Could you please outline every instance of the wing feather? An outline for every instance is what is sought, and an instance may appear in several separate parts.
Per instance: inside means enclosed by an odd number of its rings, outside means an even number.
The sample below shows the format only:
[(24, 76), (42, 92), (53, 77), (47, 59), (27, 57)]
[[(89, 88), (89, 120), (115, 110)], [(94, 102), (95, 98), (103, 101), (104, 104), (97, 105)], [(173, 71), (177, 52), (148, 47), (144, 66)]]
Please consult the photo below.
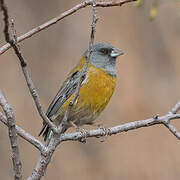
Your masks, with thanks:
[(76, 88), (81, 75), (80, 71), (77, 71), (75, 72), (65, 81), (60, 89), (52, 102), (48, 108), (47, 113), (46, 111), (46, 115), (50, 118), (52, 115), (56, 114), (56, 113), (58, 110), (64, 103), (74, 92)]
[[(63, 84), (57, 94), (48, 108), (46, 113), (47, 117), (51, 118), (52, 115), (56, 114), (56, 113), (59, 109), (72, 94), (74, 93), (80, 78), (81, 74), (81, 72), (77, 70), (78, 71), (73, 72)], [(46, 136), (47, 133), (49, 128), (48, 129), (47, 124), (44, 120), (42, 128), (39, 134), (39, 137), (43, 132), (43, 136)]]

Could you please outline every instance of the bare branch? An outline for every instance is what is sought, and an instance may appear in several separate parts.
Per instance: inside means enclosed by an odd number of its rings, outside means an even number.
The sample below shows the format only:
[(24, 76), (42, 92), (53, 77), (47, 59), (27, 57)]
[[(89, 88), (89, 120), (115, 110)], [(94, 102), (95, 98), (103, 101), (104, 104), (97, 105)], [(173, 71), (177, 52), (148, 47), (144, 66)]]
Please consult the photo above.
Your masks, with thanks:
[(97, 20), (96, 13), (96, 5), (95, 0), (93, 0), (92, 9), (92, 18), (91, 33), (89, 45), (88, 56), (87, 54), (86, 60), (81, 73), (80, 79), (79, 81), (73, 97), (69, 104), (68, 108), (61, 123), (58, 128), (58, 133), (52, 134), (52, 136), (48, 144), (48, 152), (46, 156), (45, 156), (41, 154), (40, 158), (36, 165), (35, 169), (33, 170), (32, 175), (27, 179), (30, 180), (37, 180), (41, 178), (44, 175), (48, 165), (55, 150), (55, 149), (59, 143), (58, 144), (58, 139), (59, 135), (58, 134), (62, 132), (68, 119), (71, 109), (79, 94), (80, 89), (82, 81), (83, 81), (83, 77), (85, 74), (87, 70), (89, 60), (94, 42), (94, 37), (96, 29), (96, 24)]
[[(172, 133), (174, 135), (180, 140), (180, 132), (177, 131), (170, 123), (170, 121), (176, 119), (180, 119), (180, 114), (175, 114), (169, 113), (161, 117), (156, 116), (155, 118), (151, 118), (144, 120), (135, 121), (120, 125), (109, 128), (101, 128), (94, 130), (86, 131), (86, 133), (78, 132), (61, 134), (59, 138), (57, 139), (56, 140), (57, 136), (53, 136), (48, 146), (48, 150), (49, 150), (46, 155), (47, 156), (41, 155), (41, 156), (32, 174), (28, 179), (29, 180), (39, 180), (44, 174), (45, 171), (56, 147), (62, 142), (65, 141), (80, 141), (85, 138), (92, 137), (110, 136), (113, 135), (118, 134), (132, 130), (133, 130), (144, 127), (149, 127), (154, 125), (161, 124), (165, 125)], [(174, 105), (177, 106), (177, 105), (178, 104)]]
[(45, 173), (45, 169), (46, 169), (48, 164), (49, 164), (50, 159), (53, 153), (50, 154), (49, 152), (48, 156), (43, 156), (41, 153), (40, 158), (34, 169), (32, 174), (30, 174), (32, 175), (28, 177), (27, 180), (37, 180), (41, 179), (42, 175), (43, 177)]
[(42, 154), (41, 153), (40, 158), (37, 163), (36, 166), (33, 171), (31, 175), (32, 176), (29, 176), (27, 180), (37, 180), (41, 179), (42, 176), (44, 176), (47, 169), (47, 167), (50, 162), (52, 156), (55, 150), (56, 146), (55, 146), (57, 143), (57, 134), (53, 134), (52, 138), (50, 140), (50, 144), (49, 142), (47, 149), (48, 147), (48, 150), (46, 154)]
[[(56, 132), (57, 130), (56, 126), (51, 122), (43, 111), (41, 106), (39, 97), (33, 82), (27, 67), (27, 65), (26, 61), (22, 55), (22, 54), (19, 47), (16, 43), (17, 38), (13, 39), (11, 39), (9, 32), (9, 27), (8, 12), (7, 8), (3, 8), (2, 8), (4, 16), (4, 21), (5, 25), (4, 30), (5, 39), (13, 48), (15, 53), (19, 59), (22, 69), (24, 76), (26, 80), (27, 85), (35, 103), (37, 109), (39, 113), (42, 118), (52, 129), (52, 130)], [(3, 7), (3, 3), (2, 2), (2, 7)], [(15, 34), (12, 35), (15, 37)], [(3, 0), (0, 1), (3, 2)]]
[(28, 66), (21, 66), (26, 80), (29, 90), (32, 96), (35, 103), (37, 109), (41, 117), (48, 125), (49, 126), (53, 129), (52, 130), (56, 132), (57, 130), (55, 129), (57, 129), (55, 125), (51, 122), (42, 109), (42, 107), (40, 103), (40, 99), (35, 87), (35, 86), (32, 80), (28, 70), (27, 67)]
[[(14, 113), (12, 109), (2, 94), (1, 90), (0, 93), (0, 105), (5, 113), (7, 118), (7, 122), (9, 137), (11, 145), (12, 153), (13, 168), (14, 172), (14, 179), (17, 180), (21, 180), (22, 178), (22, 165), (20, 157), (19, 149), (18, 145), (17, 134), (15, 124), (15, 120)], [(1, 4), (2, 6), (0, 7), (4, 8), (6, 7)], [(3, 3), (2, 0), (0, 2)]]
[[(43, 154), (47, 151), (47, 148), (38, 140), (33, 136), (24, 130), (20, 127), (16, 125), (16, 130), (18, 135), (28, 142), (34, 146)], [(2, 121), (7, 127), (7, 120), (6, 116), (4, 116), (0, 111), (0, 121)]]
[(74, 141), (78, 141), (82, 139), (90, 137), (94, 137), (109, 136), (132, 130), (144, 127), (149, 127), (158, 124), (164, 124), (172, 133), (174, 135), (180, 140), (180, 132), (179, 132), (170, 124), (170, 120), (176, 119), (180, 119), (180, 114), (171, 114), (167, 113), (169, 114), (156, 118), (153, 118), (131, 122), (124, 124), (116, 126), (109, 128), (101, 128), (94, 130), (87, 131), (86, 134), (82, 134), (81, 132), (69, 133), (62, 134), (59, 139), (59, 142), (57, 143), (61, 143), (63, 141), (67, 141), (71, 140)]
[[(57, 22), (74, 13), (81, 9), (93, 4), (93, 0), (87, 0), (83, 2), (79, 4), (78, 4), (72, 8), (62, 13), (58, 16), (52, 19), (37, 27), (33, 28), (33, 29), (17, 38), (17, 42), (20, 42), (31, 37), (36, 34), (44, 30), (52, 25), (56, 24)], [(118, 0), (116, 1), (111, 1), (107, 2), (103, 1), (99, 2), (96, 2), (96, 7), (108, 7), (117, 6), (121, 6), (127, 3), (137, 1), (135, 0)], [(6, 51), (11, 47), (10, 43), (8, 43), (6, 44), (0, 48), (0, 54), (2, 54)]]
[(90, 39), (89, 43), (88, 54), (81, 73), (80, 79), (77, 86), (73, 97), (69, 104), (68, 108), (60, 125), (58, 128), (58, 133), (61, 133), (63, 131), (63, 127), (64, 128), (69, 116), (71, 110), (73, 105), (74, 104), (76, 100), (79, 95), (79, 93), (82, 81), (83, 81), (85, 74), (86, 76), (88, 64), (90, 56), (92, 52), (92, 48), (94, 43), (94, 38), (96, 30), (97, 14), (96, 9), (96, 5), (95, 0), (93, 0), (92, 3), (92, 17), (91, 32)]
[[(14, 40), (10, 38), (9, 30), (8, 11), (6, 6), (5, 5), (3, 0), (0, 0), (1, 9), (2, 9), (4, 16), (4, 21), (5, 25), (4, 29), (4, 33), (6, 41), (10, 43), (12, 46), (21, 63), (21, 66), (23, 70), (26, 81), (28, 85), (30, 91), (33, 97), (38, 110), (40, 114), (46, 116), (43, 112), (41, 106), (41, 105), (39, 102), (39, 98), (37, 94), (34, 86), (30, 76), (27, 69), (27, 65), (21, 53), (19, 48), (16, 44), (16, 37), (15, 40)], [(45, 146), (31, 135), (19, 127), (15, 125), (15, 123), (14, 122), (13, 127), (15, 132), (17, 131), (19, 135), (32, 144), (37, 148), (43, 153), (46, 149)], [(7, 121), (3, 115), (1, 114), (0, 113), (1, 121), (4, 123), (9, 126), (8, 123), (8, 118), (7, 116)], [(3, 95), (1, 94), (0, 93), (0, 98), (3, 99), (4, 99)], [(13, 35), (16, 36), (15, 31), (14, 31)], [(54, 126), (54, 124), (50, 122), (53, 126)], [(6, 105), (10, 107), (8, 104)], [(48, 121), (51, 121), (48, 119), (47, 117)]]
[(166, 124), (164, 124), (170, 131), (172, 134), (180, 140), (180, 132), (178, 132), (174, 126), (172, 124), (168, 123)]
[(177, 104), (176, 102), (176, 105), (172, 108), (170, 112), (174, 114), (176, 114), (180, 109), (180, 100)]

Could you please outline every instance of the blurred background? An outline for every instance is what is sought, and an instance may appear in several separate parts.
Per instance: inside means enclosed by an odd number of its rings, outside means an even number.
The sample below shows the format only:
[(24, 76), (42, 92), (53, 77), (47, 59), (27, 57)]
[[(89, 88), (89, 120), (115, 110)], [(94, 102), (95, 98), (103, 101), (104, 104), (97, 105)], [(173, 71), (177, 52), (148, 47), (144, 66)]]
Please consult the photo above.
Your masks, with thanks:
[[(176, 102), (180, 100), (180, 52), (179, 48), (180, 42), (180, 8), (179, 1), (161, 1), (158, 7), (157, 16), (152, 22), (149, 17), (149, 12), (154, 2), (150, 0), (144, 2), (143, 6), (138, 7), (132, 2), (121, 7), (105, 8), (98, 8), (98, 20), (95, 38), (95, 42), (104, 42), (109, 43), (122, 50), (126, 53), (118, 59), (117, 66), (118, 75), (117, 78), (117, 85), (113, 97), (105, 110), (98, 119), (98, 122), (107, 127), (152, 117), (157, 114), (163, 115), (167, 113)], [(137, 180), (150, 180), (154, 179), (159, 180), (179, 180), (180, 174), (180, 142), (162, 125), (157, 125), (152, 127), (143, 128), (114, 136), (108, 137), (106, 141), (102, 143), (100, 139), (92, 138), (87, 140), (86, 144), (75, 142), (64, 142), (57, 149), (48, 168), (46, 175), (43, 179), (46, 180), (50, 179), (57, 180), (62, 179), (67, 180), (71, 179), (78, 180), (86, 179), (87, 180), (97, 179), (108, 180), (128, 180), (132, 179)], [(22, 52), (28, 63), (28, 66), (41, 100), (44, 110), (46, 110), (51, 101), (54, 97), (67, 74), (77, 62), (84, 51), (88, 46), (90, 34), (91, 16), (91, 8), (87, 7), (64, 19), (49, 28), (22, 42), (21, 47)], [(38, 114), (26, 85), (18, 60), (11, 49), (0, 56), (0, 88), (15, 111), (16, 120), (17, 124), (38, 138), (42, 141), (42, 138), (37, 136), (41, 127), (42, 121)], [(6, 0), (9, 10), (10, 17), (14, 18), (18, 36), (56, 16), (80, 2), (77, 0), (56, 0), (52, 1), (44, 0), (19, 1)], [(10, 145), (6, 127), (0, 123), (0, 171), (1, 179), (10, 180), (13, 178)], [(29, 176), (34, 168), (39, 157), (39, 152), (33, 147), (19, 137), (20, 146), (20, 150), (23, 166), (23, 179)], [(0, 15), (0, 46), (4, 45), (2, 13)], [(180, 121), (177, 120), (172, 122), (180, 131)], [(90, 128), (86, 126), (84, 128)]]

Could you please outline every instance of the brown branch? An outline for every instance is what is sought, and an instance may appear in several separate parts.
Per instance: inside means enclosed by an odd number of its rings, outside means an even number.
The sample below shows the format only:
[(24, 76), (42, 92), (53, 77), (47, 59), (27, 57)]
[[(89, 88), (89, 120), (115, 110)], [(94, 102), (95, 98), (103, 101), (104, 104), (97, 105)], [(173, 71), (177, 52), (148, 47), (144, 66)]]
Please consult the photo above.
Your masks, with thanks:
[[(5, 113), (7, 118), (7, 122), (9, 137), (11, 145), (12, 153), (13, 168), (14, 172), (14, 179), (17, 180), (21, 180), (22, 178), (22, 164), (21, 162), (19, 150), (18, 143), (15, 121), (14, 113), (12, 109), (2, 94), (1, 90), (0, 93), (0, 105)], [(3, 8), (5, 8), (5, 6), (0, 6)], [(0, 2), (3, 3), (2, 0)]]
[[(72, 14), (83, 8), (84, 8), (93, 4), (93, 0), (87, 0), (83, 2), (79, 4), (78, 4), (72, 8), (62, 13), (58, 16), (48, 21), (43, 24), (36, 27), (26, 33), (22, 35), (17, 38), (17, 42), (20, 42), (24, 40), (29, 38), (54, 24), (55, 24), (59, 21)], [(133, 2), (137, 0), (118, 0), (116, 1), (112, 1), (106, 2), (104, 1), (100, 2), (96, 2), (96, 7), (106, 7), (121, 6), (127, 3)], [(6, 44), (0, 48), (0, 54), (2, 54), (10, 48), (12, 48), (11, 47), (10, 43), (8, 43)]]
[[(25, 140), (31, 144), (35, 147), (43, 154), (45, 154), (47, 150), (47, 148), (38, 140), (33, 136), (24, 130), (20, 127), (16, 125), (15, 127), (16, 127), (17, 134)], [(7, 121), (6, 115), (5, 117), (0, 111), (0, 121), (2, 122), (7, 126), (8, 126)]]

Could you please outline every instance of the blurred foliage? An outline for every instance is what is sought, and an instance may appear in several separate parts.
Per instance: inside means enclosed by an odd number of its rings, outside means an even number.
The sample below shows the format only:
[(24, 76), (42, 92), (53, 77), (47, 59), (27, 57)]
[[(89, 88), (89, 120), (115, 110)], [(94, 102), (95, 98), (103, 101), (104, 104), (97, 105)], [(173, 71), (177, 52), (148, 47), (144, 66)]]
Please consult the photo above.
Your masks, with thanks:
[(157, 15), (157, 10), (160, 0), (154, 0), (151, 8), (149, 14), (150, 19), (153, 20)]
[[(149, 18), (152, 20), (156, 18), (157, 14), (157, 9), (160, 3), (160, 0), (153, 0), (151, 7), (149, 11)], [(137, 0), (136, 5), (139, 7), (144, 5), (145, 0)]]
[[(154, 20), (156, 17), (158, 12), (158, 8), (161, 3), (160, 4), (160, 0), (153, 0), (152, 3), (151, 7), (149, 11), (149, 16), (150, 20)], [(137, 0), (136, 5), (139, 7), (144, 5), (145, 1), (146, 0)], [(179, 6), (180, 0), (176, 0), (177, 4), (177, 6)]]

